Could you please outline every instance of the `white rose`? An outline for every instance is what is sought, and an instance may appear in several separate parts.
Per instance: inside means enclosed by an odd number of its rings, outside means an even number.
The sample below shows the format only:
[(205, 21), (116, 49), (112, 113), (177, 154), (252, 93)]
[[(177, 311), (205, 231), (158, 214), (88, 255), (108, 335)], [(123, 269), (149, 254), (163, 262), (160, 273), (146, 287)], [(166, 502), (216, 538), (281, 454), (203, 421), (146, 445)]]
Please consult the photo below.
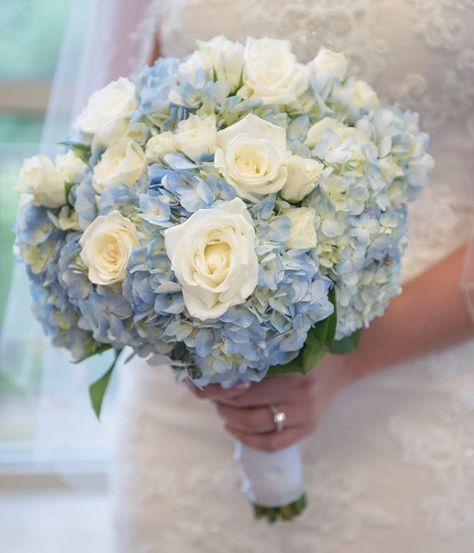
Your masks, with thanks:
[(107, 124), (100, 128), (94, 136), (91, 146), (92, 150), (95, 151), (102, 148), (107, 148), (119, 142), (126, 137), (129, 131), (129, 122), (125, 119), (118, 119)]
[(333, 77), (342, 81), (346, 78), (348, 69), (348, 62), (343, 53), (338, 53), (325, 48), (321, 48), (311, 64), (311, 66), (315, 71), (318, 78)]
[(138, 105), (135, 95), (135, 86), (132, 82), (125, 78), (121, 78), (92, 94), (85, 109), (79, 116), (76, 122), (76, 126), (85, 133), (90, 134), (96, 133), (109, 124), (121, 119), (127, 119), (131, 117)]
[(176, 152), (176, 141), (174, 135), (170, 131), (166, 131), (150, 138), (146, 146), (146, 150), (145, 152), (147, 160), (151, 162), (163, 162), (165, 154)]
[(301, 249), (312, 248), (317, 245), (316, 224), (316, 212), (313, 208), (307, 207), (303, 207), (299, 208), (293, 208), (286, 210), (283, 214), (291, 220), (291, 227), (290, 236), (286, 243), (289, 248), (299, 248)]
[(101, 159), (94, 169), (93, 182), (94, 187), (97, 192), (102, 192), (107, 188), (125, 184), (130, 186), (135, 183), (145, 170), (145, 155), (139, 144), (129, 139), (123, 139), (122, 141), (106, 150), (102, 156)]
[(380, 107), (379, 100), (376, 92), (369, 84), (362, 80), (355, 80), (343, 85), (336, 87), (333, 92), (333, 96), (336, 100), (340, 99), (357, 108), (363, 108), (367, 109)]
[(218, 36), (209, 41), (205, 42), (198, 41), (200, 55), (203, 63), (206, 67), (215, 71), (217, 79), (227, 82), (231, 90), (235, 90), (239, 84), (242, 77), (243, 66), (244, 61), (242, 44), (231, 41), (222, 36)]
[(233, 186), (242, 198), (257, 201), (261, 196), (280, 191), (287, 179), (287, 170), (286, 163), (288, 155), (286, 145), (286, 131), (281, 127), (270, 123), (250, 113), (240, 121), (217, 133), (217, 147), (214, 163), (229, 184)]
[(138, 241), (135, 226), (117, 211), (113, 211), (107, 215), (97, 217), (85, 230), (80, 240), (81, 250), (80, 257), (88, 268), (88, 277), (91, 282), (101, 285), (109, 285), (120, 282), (125, 278), (128, 261), (133, 248), (138, 245)]
[(216, 148), (217, 135), (216, 120), (214, 115), (203, 118), (192, 114), (187, 119), (180, 122), (175, 133), (174, 137), (177, 145), (177, 149), (181, 151), (190, 158), (194, 160), (200, 155), (214, 152)]
[(252, 294), (258, 282), (258, 262), (255, 250), (255, 233), (251, 218), (243, 201), (237, 198), (216, 207), (197, 211), (184, 223), (165, 230), (165, 247), (173, 269), (182, 288), (183, 298), (187, 309), (192, 316), (202, 320), (219, 317), (231, 307), (245, 302), (246, 298)]
[(58, 155), (56, 159), (56, 166), (58, 170), (62, 173), (66, 182), (74, 182), (78, 176), (81, 176), (87, 169), (88, 165), (79, 157), (71, 150), (65, 154)]
[(291, 45), (289, 41), (277, 40), (266, 38), (257, 39), (247, 38), (244, 55), (244, 86), (242, 92), (244, 96), (254, 95), (261, 99), (265, 104), (275, 103), (279, 104), (290, 103), (300, 96), (306, 89), (308, 85), (308, 72), (307, 67), (297, 63), (295, 55), (291, 52)]
[(19, 174), (18, 190), (32, 196), (32, 204), (39, 206), (43, 206), (47, 208), (57, 208), (66, 204), (65, 177), (63, 173), (55, 167), (49, 158), (43, 155), (39, 155), (25, 159)]
[(243, 46), (239, 43), (233, 42), (222, 36), (218, 36), (207, 42), (202, 41), (198, 41), (199, 49), (188, 56), (186, 60), (179, 65), (178, 70), (178, 74), (180, 81), (186, 80), (195, 86), (198, 73), (200, 70), (213, 71), (217, 79), (225, 81), (229, 84), (230, 89), (233, 90), (239, 85), (242, 75), (243, 65), (244, 61), (243, 56)]
[(287, 181), (279, 194), (286, 200), (292, 202), (298, 202), (314, 190), (318, 183), (318, 180), (324, 168), (323, 164), (313, 159), (293, 155), (289, 158), (287, 163), (288, 175)]

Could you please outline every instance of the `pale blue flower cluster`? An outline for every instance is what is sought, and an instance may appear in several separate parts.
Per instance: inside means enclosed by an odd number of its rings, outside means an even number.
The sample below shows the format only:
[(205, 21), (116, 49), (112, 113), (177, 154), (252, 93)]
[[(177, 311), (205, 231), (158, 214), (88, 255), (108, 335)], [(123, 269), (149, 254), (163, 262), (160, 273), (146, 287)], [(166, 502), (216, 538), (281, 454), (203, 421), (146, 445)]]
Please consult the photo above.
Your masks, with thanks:
[[(69, 276), (61, 271), (64, 264), (61, 260), (67, 256), (76, 237), (63, 232), (55, 226), (49, 217), (47, 209), (26, 204), (19, 209), (16, 224), (18, 254), (25, 260), (32, 291), (34, 313), (40, 322), (46, 335), (50, 336), (54, 345), (67, 348), (71, 351), (73, 358), (78, 359), (88, 356), (100, 349), (100, 345), (96, 341), (91, 333), (81, 328), (80, 323), (81, 314), (71, 302), (68, 297), (67, 289), (64, 285), (63, 276), (66, 280)], [(71, 264), (67, 263), (67, 271), (73, 271)], [(90, 287), (86, 281), (85, 286)]]
[[(140, 356), (166, 355), (202, 386), (215, 381), (229, 386), (240, 380), (261, 380), (272, 366), (291, 362), (304, 346), (308, 331), (335, 311), (328, 292), (336, 288), (337, 339), (350, 335), (384, 312), (391, 298), (399, 292), (401, 259), (407, 243), (407, 203), (425, 183), (432, 159), (426, 154), (428, 137), (419, 131), (417, 114), (380, 106), (374, 91), (365, 83), (346, 76), (343, 60), (333, 53), (322, 52), (308, 66), (294, 66), (301, 73), (295, 83), (307, 79), (306, 88), (284, 103), (264, 98), (246, 76), (245, 47), (223, 40), (223, 51), (213, 61), (198, 52), (184, 60), (162, 59), (144, 70), (134, 83), (134, 97), (122, 102), (123, 89), (116, 85), (124, 113), (105, 127), (102, 114), (97, 115), (97, 130), (91, 131), (95, 121), (89, 112), (70, 147), (88, 161), (87, 169), (69, 185), (65, 204), (56, 208), (36, 206), (28, 196), (17, 218), (17, 250), (26, 263), (32, 283), (35, 311), (54, 343), (69, 348), (78, 359), (110, 346), (118, 350), (128, 345)], [(215, 318), (198, 318), (190, 313), (166, 248), (165, 231), (180, 225), (202, 210), (226, 205), (239, 196), (239, 190), (215, 162), (216, 135), (251, 114), (285, 131), (287, 155), (297, 159), (298, 167), (282, 169), (293, 189), (285, 195), (285, 188), (244, 200), (255, 231), (255, 252), (258, 262), (258, 282), (251, 295)], [(82, 253), (85, 231), (109, 214), (119, 214), (134, 225), (133, 242), (124, 278), (109, 283), (95, 281)], [(314, 243), (298, 243), (305, 228), (298, 229), (288, 212), (302, 207), (311, 214)], [(194, 129), (184, 126), (196, 115), (208, 126)], [(202, 151), (195, 156), (186, 148), (202, 144)], [(119, 161), (108, 164), (107, 156), (122, 155)], [(235, 64), (240, 72), (240, 83), (236, 87)], [(295, 190), (307, 190), (295, 201)], [(258, 172), (259, 159), (250, 168)]]

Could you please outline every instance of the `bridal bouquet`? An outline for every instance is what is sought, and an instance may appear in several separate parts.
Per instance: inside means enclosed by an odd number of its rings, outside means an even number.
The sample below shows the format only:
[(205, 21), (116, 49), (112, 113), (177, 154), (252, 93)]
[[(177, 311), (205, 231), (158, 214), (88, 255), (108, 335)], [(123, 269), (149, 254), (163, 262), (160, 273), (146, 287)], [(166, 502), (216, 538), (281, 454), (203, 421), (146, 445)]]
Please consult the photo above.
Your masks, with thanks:
[[(385, 310), (391, 298), (400, 292), (400, 263), (407, 241), (407, 204), (423, 186), (432, 161), (426, 152), (427, 136), (419, 131), (417, 114), (381, 106), (375, 91), (365, 82), (349, 76), (345, 55), (321, 49), (309, 64), (298, 63), (288, 41), (249, 38), (245, 45), (219, 37), (199, 44), (197, 50), (185, 59), (160, 59), (133, 82), (123, 78), (94, 93), (76, 122), (75, 131), (54, 163), (42, 155), (25, 160), (20, 176), (23, 195), (16, 225), (18, 255), (25, 261), (33, 292), (35, 313), (55, 345), (67, 347), (77, 361), (111, 348), (118, 354), (127, 346), (140, 356), (168, 360), (179, 376), (190, 378), (198, 387), (217, 382), (228, 388), (241, 381), (259, 381), (268, 376), (289, 371), (309, 372), (328, 351), (345, 352), (356, 346), (359, 331)], [(304, 492), (299, 447), (269, 454), (241, 446), (239, 452), (245, 487), (257, 513), (270, 519), (291, 518), (304, 509)], [(113, 367), (91, 389), (92, 405), (98, 414)]]

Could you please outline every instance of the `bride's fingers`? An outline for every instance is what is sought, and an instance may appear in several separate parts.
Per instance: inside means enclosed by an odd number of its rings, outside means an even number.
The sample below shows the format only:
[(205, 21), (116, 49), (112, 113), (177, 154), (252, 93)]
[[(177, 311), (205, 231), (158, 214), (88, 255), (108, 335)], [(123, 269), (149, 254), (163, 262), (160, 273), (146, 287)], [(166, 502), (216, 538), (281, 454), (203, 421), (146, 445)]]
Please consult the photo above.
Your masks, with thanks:
[(186, 381), (188, 386), (194, 395), (201, 399), (209, 399), (218, 401), (223, 400), (228, 400), (236, 398), (245, 392), (251, 387), (251, 383), (247, 382), (243, 382), (238, 384), (232, 388), (226, 389), (217, 384), (207, 386), (203, 388), (199, 388), (190, 381)]
[[(218, 403), (216, 405), (219, 414), (225, 421), (228, 426), (238, 431), (248, 434), (261, 434), (275, 431), (276, 427), (271, 409), (268, 406), (255, 408), (238, 408)], [(300, 404), (286, 404), (278, 405), (278, 409), (286, 414), (286, 419), (285, 427), (290, 428), (307, 424), (314, 419), (316, 408), (311, 404)]]
[(250, 447), (268, 452), (272, 452), (289, 447), (299, 442), (313, 433), (315, 425), (307, 425), (303, 427), (288, 428), (279, 433), (274, 432), (265, 434), (252, 435), (241, 432), (231, 427), (226, 426), (226, 430), (236, 439), (243, 444)]
[(217, 397), (216, 400), (227, 405), (241, 408), (258, 407), (267, 405), (287, 403), (296, 403), (304, 401), (313, 401), (317, 398), (319, 386), (315, 378), (311, 375), (299, 375), (285, 375), (266, 379), (262, 382), (253, 384), (251, 388), (241, 395), (222, 397)]

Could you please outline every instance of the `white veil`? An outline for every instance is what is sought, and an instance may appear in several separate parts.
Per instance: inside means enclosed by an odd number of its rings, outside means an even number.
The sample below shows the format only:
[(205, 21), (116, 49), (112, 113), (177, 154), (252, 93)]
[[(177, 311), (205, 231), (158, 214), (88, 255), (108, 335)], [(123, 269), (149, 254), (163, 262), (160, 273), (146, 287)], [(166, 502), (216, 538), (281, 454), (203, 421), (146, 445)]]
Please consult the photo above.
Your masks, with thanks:
[[(75, 118), (84, 106), (90, 94), (120, 76), (131, 76), (150, 60), (155, 43), (156, 25), (159, 14), (159, 1), (153, 0), (73, 0), (56, 71), (39, 149), (40, 152), (54, 157), (59, 150), (58, 143), (67, 137)], [(82, 459), (92, 444), (102, 441), (107, 424), (98, 425), (88, 402), (87, 386), (93, 377), (91, 371), (103, 372), (108, 361), (105, 357), (80, 366), (72, 364), (67, 351), (53, 347), (43, 335), (40, 326), (33, 318), (28, 280), (24, 266), (20, 264), (14, 268), (0, 339), (0, 373), (22, 390), (29, 383), (37, 367), (41, 367), (41, 387), (37, 412), (38, 440), (36, 446), (37, 461), (55, 463), (55, 453), (58, 449), (77, 459), (77, 448)]]

